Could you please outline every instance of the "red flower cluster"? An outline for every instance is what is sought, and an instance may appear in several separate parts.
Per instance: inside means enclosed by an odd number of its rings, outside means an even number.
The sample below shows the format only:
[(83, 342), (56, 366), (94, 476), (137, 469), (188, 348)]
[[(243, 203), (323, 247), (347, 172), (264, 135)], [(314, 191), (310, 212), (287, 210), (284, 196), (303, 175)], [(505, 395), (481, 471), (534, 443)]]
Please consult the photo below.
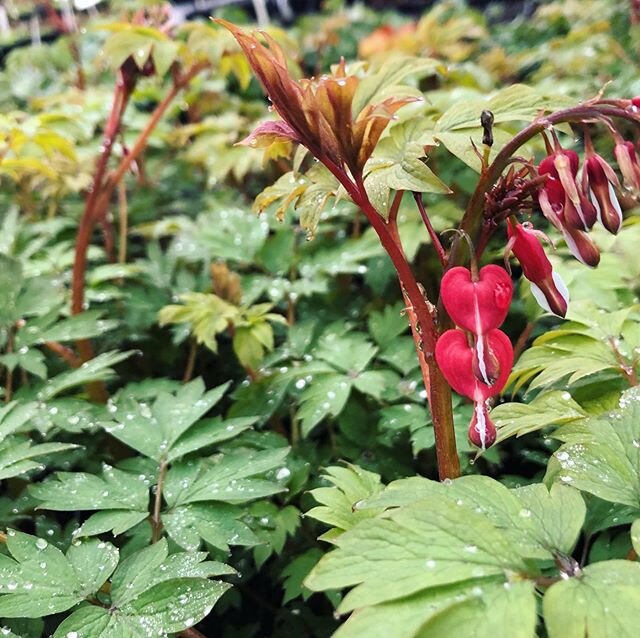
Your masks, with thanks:
[(493, 444), (496, 438), (496, 428), (488, 416), (487, 399), (500, 393), (505, 385), (513, 364), (513, 348), (506, 334), (498, 329), (506, 317), (511, 301), (513, 288), (510, 276), (504, 269), (494, 265), (487, 265), (476, 274), (464, 267), (453, 267), (443, 277), (441, 288), (441, 297), (448, 314), (458, 327), (442, 334), (436, 344), (436, 360), (447, 381), (456, 392), (473, 400), (474, 404), (474, 415), (469, 427), (469, 439), (476, 446), (485, 449)]
[[(579, 179), (579, 156), (573, 151), (562, 148), (556, 140), (556, 149), (540, 162), (538, 172), (547, 179), (538, 192), (538, 201), (543, 214), (562, 234), (572, 254), (582, 263), (594, 267), (600, 262), (599, 250), (587, 233), (598, 220), (611, 234), (617, 234), (622, 224), (622, 212), (616, 191), (621, 189), (621, 184), (612, 167), (594, 151), (590, 139), (586, 136), (586, 156)], [(552, 271), (552, 267), (537, 238), (544, 235), (528, 224), (519, 224), (513, 216), (507, 220), (508, 243), (506, 252), (512, 252), (520, 262), (525, 277), (530, 281), (533, 295), (544, 309), (564, 317), (567, 311), (568, 299), (568, 290), (558, 274)], [(633, 144), (619, 139), (615, 147), (615, 153), (626, 187), (640, 194), (640, 164)]]

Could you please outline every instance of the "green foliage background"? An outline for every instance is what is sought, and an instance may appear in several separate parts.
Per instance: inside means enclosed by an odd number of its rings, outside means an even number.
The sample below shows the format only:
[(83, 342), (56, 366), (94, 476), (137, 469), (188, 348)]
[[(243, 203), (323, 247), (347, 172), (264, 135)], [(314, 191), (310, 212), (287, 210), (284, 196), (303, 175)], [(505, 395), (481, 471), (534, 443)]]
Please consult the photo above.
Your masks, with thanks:
[[(506, 328), (514, 343), (525, 330), (531, 337), (492, 416), (499, 428), (498, 444), (478, 458), (465, 438), (472, 407), (458, 396), (454, 412), (465, 477), (448, 484), (436, 483), (434, 440), (419, 368), (394, 273), (375, 235), (328, 174), (301, 153), (233, 146), (269, 115), (258, 85), (228, 35), (204, 21), (184, 24), (175, 37), (120, 21), (135, 2), (115, 2), (99, 19), (83, 21), (79, 34), (10, 52), (0, 77), (0, 338), (5, 404), (0, 410), (0, 527), (0, 614), (3, 635), (30, 638), (118, 638), (181, 635), (194, 624), (203, 635), (233, 638), (279, 636), (518, 638), (632, 638), (640, 622), (640, 397), (632, 386), (640, 358), (639, 217), (632, 206), (619, 236), (593, 231), (603, 259), (593, 272), (573, 260), (561, 242), (551, 260), (571, 289), (572, 301), (566, 322), (541, 314), (521, 277)], [(495, 150), (536, 115), (605, 92), (616, 97), (640, 95), (638, 27), (630, 24), (627, 4), (610, 0), (559, 0), (541, 3), (532, 17), (501, 23), (497, 6), (483, 15), (458, 2), (440, 2), (408, 33), (406, 16), (332, 4), (324, 13), (301, 18), (289, 29), (269, 29), (291, 56), (293, 71), (306, 76), (323, 73), (342, 55), (369, 79), (369, 100), (382, 84), (427, 99), (403, 109), (375, 151), (368, 188), (381, 206), (397, 188), (423, 191), (438, 232), (455, 225), (475, 184), (479, 163), (468, 140), (482, 137), (477, 114), (488, 107), (496, 114)], [(89, 254), (85, 313), (69, 315), (69, 291), (75, 235), (113, 92), (115, 70), (130, 56), (141, 66), (151, 57), (156, 73), (137, 84), (116, 151), (116, 158), (136, 139), (165, 93), (172, 63), (206, 59), (212, 69), (196, 77), (153, 132), (144, 160), (124, 183), (128, 224), (117, 263), (109, 263), (97, 232)], [(404, 204), (399, 213), (400, 235), (427, 292), (437, 290), (439, 265), (416, 211)], [(52, 348), (91, 338), (99, 355), (73, 368)], [(86, 384), (104, 380), (111, 395), (106, 405), (89, 401)], [(87, 88), (75, 88), (78, 69), (69, 45), (78, 45)], [(123, 200), (112, 203), (113, 223), (122, 228)], [(506, 239), (502, 235), (488, 251), (498, 261)], [(603, 133), (597, 147), (610, 156), (611, 142)], [(432, 142), (429, 169), (419, 158)], [(544, 147), (532, 142), (526, 151), (541, 156)], [(224, 15), (240, 22), (247, 17), (231, 9)]]

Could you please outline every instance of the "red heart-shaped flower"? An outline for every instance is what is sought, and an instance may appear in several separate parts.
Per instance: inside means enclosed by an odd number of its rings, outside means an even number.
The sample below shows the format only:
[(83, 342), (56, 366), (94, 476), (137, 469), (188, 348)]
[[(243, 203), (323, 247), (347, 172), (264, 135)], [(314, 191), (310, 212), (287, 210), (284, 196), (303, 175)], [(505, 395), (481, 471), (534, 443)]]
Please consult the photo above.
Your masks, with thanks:
[(474, 406), (474, 413), (468, 429), (468, 437), (471, 443), (483, 450), (493, 445), (497, 437), (497, 431), (495, 425), (489, 417), (487, 408), (484, 402), (477, 402)]
[(476, 356), (476, 349), (469, 345), (466, 334), (461, 330), (455, 329), (447, 331), (441, 335), (436, 344), (436, 360), (443, 374), (451, 387), (460, 394), (478, 402), (499, 394), (504, 387), (511, 371), (513, 363), (513, 349), (510, 341), (506, 334), (497, 329), (489, 330), (484, 337), (485, 347), (498, 362), (494, 384), (488, 384), (479, 379), (477, 373), (477, 364), (474, 360)]
[(478, 281), (473, 282), (470, 270), (464, 267), (455, 267), (446, 272), (442, 280), (441, 289), (441, 297), (446, 310), (451, 318), (457, 325), (478, 335), (499, 327), (503, 322), (507, 314), (512, 297), (513, 287), (511, 279), (506, 270), (496, 265), (487, 265), (480, 269), (478, 276)]

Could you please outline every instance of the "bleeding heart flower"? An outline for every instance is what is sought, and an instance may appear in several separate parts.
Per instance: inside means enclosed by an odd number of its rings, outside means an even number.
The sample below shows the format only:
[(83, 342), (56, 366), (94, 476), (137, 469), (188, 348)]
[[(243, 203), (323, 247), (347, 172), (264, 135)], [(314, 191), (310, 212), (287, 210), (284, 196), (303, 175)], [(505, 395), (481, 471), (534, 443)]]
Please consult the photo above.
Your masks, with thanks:
[[(576, 178), (580, 161), (577, 153), (561, 148), (542, 160), (538, 169), (539, 175), (549, 175), (546, 184), (542, 187), (541, 192), (546, 192), (557, 214), (561, 212), (560, 219), (556, 222), (549, 218), (554, 225), (570, 226), (584, 230), (589, 230), (596, 222), (597, 217), (595, 207), (591, 204), (578, 184)], [(541, 200), (540, 205), (545, 213), (545, 209)]]
[(497, 433), (495, 425), (489, 417), (487, 407), (485, 402), (476, 402), (474, 405), (474, 413), (468, 431), (468, 437), (471, 443), (483, 450), (492, 446), (496, 439)]
[(469, 269), (461, 266), (452, 268), (445, 273), (441, 285), (441, 298), (447, 312), (456, 325), (477, 335), (481, 335), (492, 329), (499, 327), (505, 319), (508, 312), (512, 296), (513, 286), (510, 276), (505, 269), (495, 265), (487, 265), (479, 270), (477, 281), (473, 280), (472, 274)]
[(520, 263), (524, 275), (531, 283), (531, 291), (538, 304), (546, 310), (562, 317), (566, 316), (569, 298), (569, 292), (559, 274), (553, 271), (551, 263), (538, 239), (543, 234), (533, 229), (530, 224), (519, 224), (507, 219), (507, 231), (509, 239), (506, 249), (507, 253), (511, 250)]
[(615, 189), (620, 189), (620, 183), (615, 173), (609, 164), (598, 154), (592, 153), (587, 155), (584, 166), (583, 181), (585, 191), (589, 192), (592, 202), (596, 209), (598, 219), (610, 233), (617, 234), (622, 224), (622, 212)]
[(447, 331), (441, 335), (436, 344), (436, 360), (443, 374), (451, 387), (458, 393), (475, 401), (483, 401), (492, 396), (499, 394), (504, 387), (511, 371), (514, 355), (511, 343), (506, 334), (497, 329), (489, 330), (484, 336), (484, 346), (490, 357), (494, 357), (497, 362), (495, 379), (493, 383), (486, 383), (473, 371), (478, 362), (474, 363), (477, 349), (468, 343), (467, 336), (462, 330), (454, 329)]
[(491, 386), (499, 375), (499, 364), (493, 355), (486, 338), (486, 333), (500, 326), (507, 315), (512, 296), (513, 286), (510, 276), (503, 268), (495, 265), (487, 265), (480, 270), (475, 277), (469, 269), (462, 267), (455, 267), (446, 272), (441, 284), (441, 298), (446, 309), (453, 321), (462, 328), (474, 334), (475, 349), (473, 361), (473, 370), (478, 379), (487, 385)]
[(616, 143), (614, 149), (614, 153), (623, 177), (624, 184), (626, 188), (636, 194), (640, 193), (640, 163), (633, 144), (631, 142), (621, 140)]
[[(600, 256), (597, 248), (585, 231), (580, 229), (581, 223), (577, 225), (568, 223), (566, 217), (568, 212), (570, 218), (577, 219), (577, 213), (573, 204), (566, 195), (563, 187), (559, 180), (549, 177), (543, 188), (538, 192), (538, 200), (542, 211), (546, 218), (562, 233), (567, 245), (574, 257), (585, 264), (594, 267), (599, 263)], [(593, 209), (595, 215), (595, 207), (589, 204)]]

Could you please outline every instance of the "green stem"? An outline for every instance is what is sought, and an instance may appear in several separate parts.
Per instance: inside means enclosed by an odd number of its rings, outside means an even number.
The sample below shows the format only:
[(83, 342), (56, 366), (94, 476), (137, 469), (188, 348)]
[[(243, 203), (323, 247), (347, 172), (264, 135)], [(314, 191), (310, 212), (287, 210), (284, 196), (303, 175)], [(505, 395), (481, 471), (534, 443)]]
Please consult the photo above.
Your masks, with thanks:
[(168, 463), (164, 458), (160, 462), (155, 494), (153, 512), (151, 520), (152, 528), (152, 543), (155, 543), (159, 541), (162, 535), (163, 526), (161, 516), (162, 497), (165, 478), (168, 467)]

